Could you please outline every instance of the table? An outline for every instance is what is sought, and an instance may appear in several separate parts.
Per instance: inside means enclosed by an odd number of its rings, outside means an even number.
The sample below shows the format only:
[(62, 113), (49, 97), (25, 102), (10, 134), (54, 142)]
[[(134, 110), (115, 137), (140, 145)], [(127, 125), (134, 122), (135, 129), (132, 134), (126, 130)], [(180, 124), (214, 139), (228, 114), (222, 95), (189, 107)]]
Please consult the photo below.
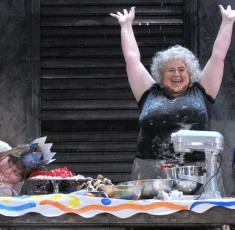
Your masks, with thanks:
[(221, 227), (228, 226), (235, 226), (235, 198), (229, 198), (202, 200), (172, 200), (164, 201), (152, 199), (146, 200), (139, 200), (135, 201), (131, 200), (112, 199), (69, 194), (52, 194), (48, 195), (29, 196), (9, 197), (0, 197), (0, 227), (12, 227), (16, 226), (27, 227), (31, 226), (44, 227), (59, 227), (74, 228), (76, 225), (76, 229), (89, 226), (96, 227), (135, 227), (146, 226), (150, 227), (155, 226), (217, 226)]

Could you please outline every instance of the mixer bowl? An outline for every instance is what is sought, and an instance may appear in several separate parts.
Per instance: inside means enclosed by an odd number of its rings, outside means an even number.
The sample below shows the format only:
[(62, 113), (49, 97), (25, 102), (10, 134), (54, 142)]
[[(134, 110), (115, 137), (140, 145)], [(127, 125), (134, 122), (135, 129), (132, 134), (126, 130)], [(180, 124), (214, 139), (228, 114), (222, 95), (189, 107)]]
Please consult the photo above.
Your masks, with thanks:
[(164, 171), (168, 179), (169, 178), (174, 179), (174, 183), (173, 188), (174, 189), (181, 191), (186, 195), (191, 195), (196, 193), (201, 188), (202, 184), (202, 183), (199, 182), (199, 178), (203, 176), (203, 174), (202, 167), (194, 166), (180, 166), (182, 167), (165, 168)]
[(146, 180), (140, 180), (130, 181), (119, 183), (119, 185), (139, 185), (143, 186), (142, 192), (141, 194), (141, 198), (146, 199), (150, 199), (158, 195), (158, 192), (161, 191), (170, 192), (173, 185), (174, 180), (172, 179), (148, 179)]

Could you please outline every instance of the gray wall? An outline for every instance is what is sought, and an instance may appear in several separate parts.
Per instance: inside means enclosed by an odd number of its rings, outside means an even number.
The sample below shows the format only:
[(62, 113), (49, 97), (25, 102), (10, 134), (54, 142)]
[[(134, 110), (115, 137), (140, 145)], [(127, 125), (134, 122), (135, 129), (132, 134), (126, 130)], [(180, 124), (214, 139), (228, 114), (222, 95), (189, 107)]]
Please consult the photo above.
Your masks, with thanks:
[[(222, 171), (226, 192), (226, 194), (235, 194), (235, 188), (234, 179), (235, 175), (232, 174), (232, 164), (233, 152), (235, 145), (235, 76), (235, 36), (233, 36), (230, 48), (228, 54), (226, 58), (225, 63), (224, 75), (221, 88), (215, 102), (214, 107), (212, 123), (212, 129), (221, 133), (224, 135), (225, 144), (225, 148), (223, 154), (223, 160)], [(220, 25), (221, 19), (220, 12), (218, 7), (219, 3), (225, 7), (230, 3), (233, 9), (235, 9), (235, 2), (226, 0), (221, 1), (209, 0), (203, 1), (201, 0), (199, 10), (199, 58), (202, 68), (206, 62), (209, 58), (212, 48), (213, 43), (215, 39)]]
[[(25, 0), (0, 0), (0, 30), (1, 34), (0, 45), (0, 90), (1, 94), (0, 101), (0, 106), (1, 110), (0, 117), (0, 139), (7, 142), (13, 146), (27, 141), (27, 91), (28, 83), (27, 78), (28, 74), (27, 59), (27, 29), (26, 25)], [(234, 174), (232, 176), (232, 165), (233, 149), (235, 145), (235, 90), (235, 37), (234, 35), (230, 49), (225, 62), (225, 71), (221, 89), (215, 103), (212, 122), (212, 129), (218, 131), (224, 135), (225, 141), (225, 149), (223, 153), (223, 176), (227, 195), (235, 194)], [(221, 19), (218, 9), (218, 5), (220, 2), (225, 6), (230, 3), (235, 10), (235, 3), (227, 0), (220, 1), (210, 0), (200, 0), (199, 13), (199, 38), (197, 38), (199, 42), (199, 56), (202, 67), (208, 60), (212, 46), (218, 30)]]
[(27, 78), (26, 55), (26, 31), (25, 8), (25, 0), (1, 0), (0, 3), (0, 76), (0, 90), (1, 94), (0, 101), (0, 139), (7, 142), (12, 146), (19, 144), (26, 141), (26, 96)]

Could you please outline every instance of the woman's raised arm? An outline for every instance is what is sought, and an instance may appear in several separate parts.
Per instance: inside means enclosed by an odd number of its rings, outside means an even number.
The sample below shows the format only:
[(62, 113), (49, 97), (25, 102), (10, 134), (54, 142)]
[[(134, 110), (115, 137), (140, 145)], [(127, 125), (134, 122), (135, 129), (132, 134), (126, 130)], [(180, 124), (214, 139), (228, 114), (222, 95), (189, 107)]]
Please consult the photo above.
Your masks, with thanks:
[(141, 59), (139, 50), (134, 33), (132, 25), (133, 25), (133, 21), (135, 17), (135, 7), (131, 7), (129, 12), (124, 8), (123, 13), (119, 12), (115, 13), (109, 13), (112, 17), (116, 18), (120, 25), (121, 29), (121, 44), (124, 57), (126, 64), (126, 69), (130, 86), (133, 93), (138, 102), (144, 92), (152, 86), (155, 82), (148, 71), (146, 69), (141, 62)]
[(232, 10), (230, 5), (226, 8), (228, 9), (224, 9), (223, 6), (219, 5), (220, 10), (222, 18), (222, 21), (220, 26), (219, 31), (213, 46), (212, 54), (202, 72), (202, 75), (199, 81), (200, 84), (205, 88), (206, 92), (214, 98), (216, 97), (220, 88), (222, 80), (224, 68), (224, 60), (227, 54), (231, 41), (232, 34), (234, 21), (235, 21), (235, 10)]

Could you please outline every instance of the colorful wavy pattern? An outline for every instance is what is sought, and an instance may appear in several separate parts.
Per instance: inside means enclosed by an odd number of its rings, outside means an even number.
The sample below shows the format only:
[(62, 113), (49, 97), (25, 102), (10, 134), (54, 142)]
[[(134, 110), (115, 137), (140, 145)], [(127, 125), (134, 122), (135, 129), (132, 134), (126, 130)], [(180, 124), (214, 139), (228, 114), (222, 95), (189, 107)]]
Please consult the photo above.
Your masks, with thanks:
[(189, 210), (193, 210), (196, 207), (201, 205), (205, 206), (203, 205), (209, 204), (213, 206), (224, 207), (228, 208), (229, 207), (233, 207), (234, 210), (235, 208), (235, 201), (230, 201), (226, 202), (222, 201), (208, 201), (204, 200), (206, 201), (196, 201), (191, 205)]
[(132, 200), (123, 200), (104, 198), (95, 198), (78, 195), (54, 194), (49, 195), (12, 197), (0, 197), (0, 214), (8, 216), (19, 216), (26, 213), (35, 212), (39, 213), (45, 216), (58, 216), (67, 213), (74, 213), (88, 218), (101, 213), (110, 213), (121, 218), (126, 218), (137, 213), (148, 213), (154, 215), (165, 215), (182, 210), (190, 210), (194, 212), (202, 213), (214, 206), (235, 209), (235, 199), (200, 200), (168, 201), (144, 200), (130, 201)]
[(100, 204), (88, 205), (81, 208), (74, 209), (66, 206), (59, 202), (50, 200), (45, 200), (41, 202), (40, 201), (40, 205), (48, 205), (53, 206), (67, 213), (75, 213), (80, 214), (91, 211), (97, 210), (105, 212), (115, 212), (123, 210), (135, 210), (143, 212), (146, 211), (162, 208), (167, 208), (167, 209), (176, 211), (183, 210), (188, 210), (188, 206), (186, 205), (179, 205), (167, 202), (157, 202), (149, 204), (140, 204), (130, 203), (115, 205), (111, 206), (107, 206)]
[(30, 202), (22, 205), (16, 206), (14, 206), (0, 205), (0, 209), (10, 211), (22, 211), (28, 209), (30, 209), (37, 206), (36, 205), (34, 202)]

